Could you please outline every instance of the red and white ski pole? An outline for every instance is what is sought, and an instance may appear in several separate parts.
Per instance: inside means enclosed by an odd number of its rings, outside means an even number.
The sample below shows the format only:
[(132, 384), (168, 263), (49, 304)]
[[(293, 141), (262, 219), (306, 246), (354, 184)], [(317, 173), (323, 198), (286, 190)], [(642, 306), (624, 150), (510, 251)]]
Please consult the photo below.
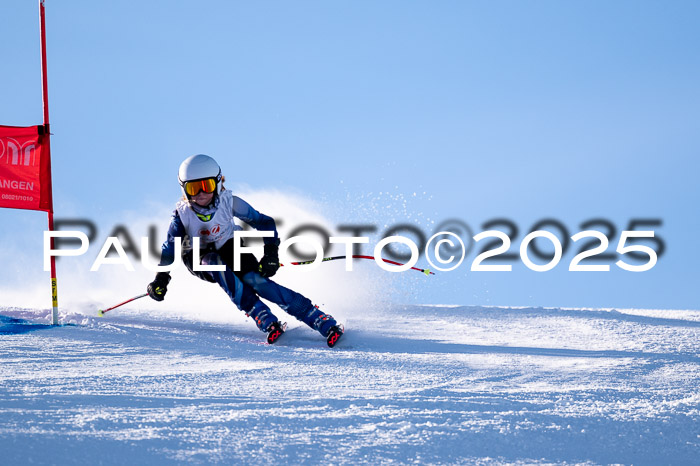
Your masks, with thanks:
[[(427, 275), (434, 275), (436, 274), (428, 269), (423, 269), (415, 267), (412, 267), (409, 269), (418, 271), (423, 273)], [(345, 256), (335, 256), (331, 257), (328, 257), (321, 259), (321, 262), (325, 262), (333, 260), (345, 259)], [(352, 255), (351, 258), (354, 259), (368, 259), (375, 260), (374, 256), (358, 255)], [(308, 265), (313, 263), (316, 261), (312, 260), (310, 261), (290, 262), (289, 265)], [(394, 261), (387, 259), (382, 258), (383, 262), (389, 263), (394, 265), (403, 266), (404, 264)], [(282, 266), (285, 264), (279, 264)]]
[(148, 296), (148, 292), (143, 294), (139, 295), (120, 303), (107, 309), (102, 310), (98, 310), (98, 316), (103, 316), (105, 313), (117, 308), (123, 305), (138, 299)]

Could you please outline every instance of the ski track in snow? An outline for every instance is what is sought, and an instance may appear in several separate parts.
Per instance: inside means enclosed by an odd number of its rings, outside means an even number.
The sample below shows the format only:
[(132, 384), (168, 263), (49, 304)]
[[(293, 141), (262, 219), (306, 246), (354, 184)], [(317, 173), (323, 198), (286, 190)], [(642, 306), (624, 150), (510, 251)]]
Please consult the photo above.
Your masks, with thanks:
[(319, 463), (542, 464), (551, 463), (700, 464), (700, 311), (607, 310), (433, 306), (394, 306), (348, 319), (346, 334), (335, 349), (327, 348), (321, 336), (295, 322), (277, 344), (268, 346), (251, 321), (214, 322), (127, 309), (115, 310), (103, 319), (75, 313), (62, 316), (64, 325), (53, 328), (36, 322), (46, 322), (48, 311), (0, 307), (0, 443), (4, 464), (38, 464)]

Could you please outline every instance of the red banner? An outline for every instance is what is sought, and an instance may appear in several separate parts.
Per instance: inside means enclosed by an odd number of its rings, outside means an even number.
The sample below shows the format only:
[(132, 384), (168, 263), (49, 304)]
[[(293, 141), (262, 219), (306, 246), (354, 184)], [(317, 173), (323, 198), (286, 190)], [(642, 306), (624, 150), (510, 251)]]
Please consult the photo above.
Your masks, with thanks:
[(45, 144), (44, 126), (18, 127), (0, 126), (0, 207), (47, 211), (52, 210), (51, 177), (50, 157)]

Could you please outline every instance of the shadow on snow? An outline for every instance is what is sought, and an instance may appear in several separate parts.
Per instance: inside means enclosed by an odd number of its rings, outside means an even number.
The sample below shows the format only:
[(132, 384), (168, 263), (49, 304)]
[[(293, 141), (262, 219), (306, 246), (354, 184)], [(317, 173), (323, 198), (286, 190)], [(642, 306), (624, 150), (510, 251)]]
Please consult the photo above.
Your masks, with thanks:
[(48, 324), (44, 324), (33, 322), (23, 319), (8, 316), (0, 315), (0, 335), (7, 335), (22, 334), (34, 331), (59, 327)]

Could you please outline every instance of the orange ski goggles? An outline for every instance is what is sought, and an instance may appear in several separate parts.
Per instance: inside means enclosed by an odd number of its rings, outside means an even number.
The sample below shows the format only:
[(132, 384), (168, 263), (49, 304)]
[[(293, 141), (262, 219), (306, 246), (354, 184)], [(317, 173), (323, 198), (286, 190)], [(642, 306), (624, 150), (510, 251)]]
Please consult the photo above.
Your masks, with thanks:
[(207, 193), (211, 193), (215, 192), (217, 183), (215, 178), (208, 178), (206, 179), (186, 182), (184, 186), (185, 191), (189, 196), (193, 196), (197, 195), (201, 191)]

